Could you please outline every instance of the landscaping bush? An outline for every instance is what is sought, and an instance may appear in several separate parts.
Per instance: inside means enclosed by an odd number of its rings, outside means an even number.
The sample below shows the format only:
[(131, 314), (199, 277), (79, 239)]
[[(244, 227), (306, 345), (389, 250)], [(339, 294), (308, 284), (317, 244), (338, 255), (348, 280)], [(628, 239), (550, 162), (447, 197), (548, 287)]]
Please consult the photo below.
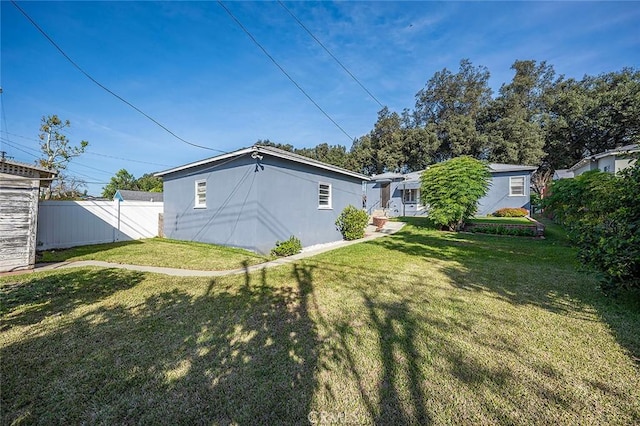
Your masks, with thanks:
[(276, 241), (276, 245), (271, 251), (271, 255), (281, 257), (293, 255), (299, 253), (302, 249), (302, 245), (300, 240), (294, 236), (291, 236), (288, 240), (284, 241)]
[(366, 212), (357, 208), (352, 205), (348, 205), (340, 214), (335, 223), (345, 240), (354, 240), (364, 237), (365, 229), (368, 223), (369, 218)]
[(421, 192), (422, 204), (429, 206), (429, 218), (439, 227), (453, 231), (462, 229), (465, 221), (473, 217), (477, 209), (478, 200), (487, 193), (491, 176), (488, 166), (482, 162), (467, 156), (461, 156), (429, 167), (421, 176)]
[(529, 237), (537, 235), (534, 229), (528, 228), (498, 226), (482, 225), (484, 226), (474, 226), (469, 228), (468, 231), (474, 233), (480, 233), (500, 235), (517, 236), (527, 236)]
[(492, 215), (496, 217), (524, 217), (528, 215), (529, 213), (526, 209), (522, 208), (501, 208), (493, 213)]
[(578, 255), (582, 262), (604, 275), (603, 289), (607, 290), (623, 288), (640, 288), (640, 160), (635, 165), (616, 175), (598, 171), (590, 171), (572, 179), (564, 179), (554, 182), (551, 187), (550, 194), (544, 201), (545, 208), (553, 215), (554, 219), (566, 227), (573, 242), (579, 249)]

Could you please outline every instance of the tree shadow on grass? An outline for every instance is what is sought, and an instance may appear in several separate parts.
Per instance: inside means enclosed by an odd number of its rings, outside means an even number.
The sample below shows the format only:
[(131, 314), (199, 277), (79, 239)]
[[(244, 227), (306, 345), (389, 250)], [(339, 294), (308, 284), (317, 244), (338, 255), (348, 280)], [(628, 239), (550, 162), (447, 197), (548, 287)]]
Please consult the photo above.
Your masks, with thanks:
[(306, 424), (315, 385), (315, 370), (317, 362), (317, 340), (315, 327), (307, 312), (312, 285), (311, 277), (301, 277), (297, 286), (271, 286), (267, 273), (245, 276), (244, 285), (237, 285), (243, 278), (211, 280), (204, 294), (196, 295), (176, 288), (149, 296), (137, 305), (104, 306), (64, 322), (51, 331), (16, 341), (2, 349), (3, 405), (3, 424), (19, 420), (35, 423), (180, 424)]
[(110, 269), (79, 269), (81, 270), (63, 271), (48, 275), (37, 275), (25, 282), (18, 282), (6, 284), (0, 288), (1, 299), (0, 314), (3, 318), (0, 331), (19, 325), (35, 324), (52, 315), (60, 316), (70, 312), (79, 306), (93, 303), (103, 299), (118, 291), (130, 288), (138, 284), (143, 278), (143, 274), (139, 272)]

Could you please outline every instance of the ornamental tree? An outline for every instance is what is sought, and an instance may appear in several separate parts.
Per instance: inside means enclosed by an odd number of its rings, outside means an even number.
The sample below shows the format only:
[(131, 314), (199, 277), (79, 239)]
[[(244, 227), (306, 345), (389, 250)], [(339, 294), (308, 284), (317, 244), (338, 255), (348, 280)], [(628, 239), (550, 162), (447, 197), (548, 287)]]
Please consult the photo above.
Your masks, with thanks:
[(452, 231), (461, 229), (465, 221), (470, 218), (476, 213), (478, 200), (484, 196), (488, 191), (491, 175), (487, 164), (468, 156), (464, 156), (451, 159), (447, 161), (430, 166), (421, 176), (421, 202), (429, 207), (429, 218), (437, 225), (444, 229)]

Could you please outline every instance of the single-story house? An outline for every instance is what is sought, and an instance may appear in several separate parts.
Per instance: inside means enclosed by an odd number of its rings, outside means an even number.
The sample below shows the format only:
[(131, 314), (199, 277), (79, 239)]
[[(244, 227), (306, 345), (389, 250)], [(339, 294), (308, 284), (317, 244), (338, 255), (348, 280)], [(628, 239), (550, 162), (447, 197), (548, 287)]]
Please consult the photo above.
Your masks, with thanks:
[(144, 191), (126, 190), (122, 190), (118, 189), (114, 195), (113, 199), (121, 201), (142, 201), (159, 202), (163, 202), (163, 192), (150, 192)]
[(56, 176), (56, 172), (37, 166), (14, 161), (1, 157), (0, 162), (0, 272), (33, 268), (35, 262), (38, 207), (40, 188), (49, 186), (52, 179)]
[(285, 240), (292, 236), (299, 238), (304, 247), (341, 240), (342, 236), (336, 228), (335, 220), (347, 205), (362, 206), (363, 182), (370, 180), (367, 176), (272, 147), (254, 146), (167, 170), (154, 174), (164, 180), (164, 235), (171, 239), (197, 241), (239, 247), (266, 254), (275, 246), (276, 242)]
[(572, 173), (572, 177), (576, 177), (590, 170), (598, 170), (615, 174), (630, 166), (637, 160), (630, 158), (629, 154), (640, 152), (640, 146), (637, 144), (631, 144), (615, 149), (609, 150), (590, 156), (584, 158), (567, 170)]
[[(370, 215), (385, 214), (392, 217), (426, 215), (429, 209), (420, 203), (420, 177), (423, 171), (404, 174), (398, 173), (388, 173), (372, 176), (370, 181), (366, 183), (366, 192), (363, 206)], [(501, 208), (510, 207), (520, 207), (530, 210), (530, 195), (531, 175), (538, 167), (530, 166), (491, 163), (489, 165), (492, 178), (488, 193), (478, 203), (478, 215), (488, 215)]]

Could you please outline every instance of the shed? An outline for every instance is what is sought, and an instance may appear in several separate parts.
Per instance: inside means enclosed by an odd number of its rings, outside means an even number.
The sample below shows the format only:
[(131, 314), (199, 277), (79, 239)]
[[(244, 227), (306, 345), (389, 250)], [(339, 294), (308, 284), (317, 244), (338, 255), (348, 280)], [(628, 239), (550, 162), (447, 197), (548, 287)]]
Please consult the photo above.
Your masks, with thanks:
[(36, 240), (39, 192), (40, 187), (46, 187), (50, 185), (52, 178), (56, 176), (56, 172), (36, 166), (1, 158), (0, 163), (0, 272), (32, 268), (35, 264)]
[(174, 239), (205, 242), (244, 248), (261, 253), (268, 253), (275, 245), (276, 241), (283, 241), (292, 236), (299, 238), (305, 247), (339, 240), (343, 238), (336, 228), (335, 221), (346, 205), (362, 206), (363, 182), (369, 180), (367, 176), (272, 147), (257, 145), (156, 173), (164, 181), (164, 233), (166, 237)]

